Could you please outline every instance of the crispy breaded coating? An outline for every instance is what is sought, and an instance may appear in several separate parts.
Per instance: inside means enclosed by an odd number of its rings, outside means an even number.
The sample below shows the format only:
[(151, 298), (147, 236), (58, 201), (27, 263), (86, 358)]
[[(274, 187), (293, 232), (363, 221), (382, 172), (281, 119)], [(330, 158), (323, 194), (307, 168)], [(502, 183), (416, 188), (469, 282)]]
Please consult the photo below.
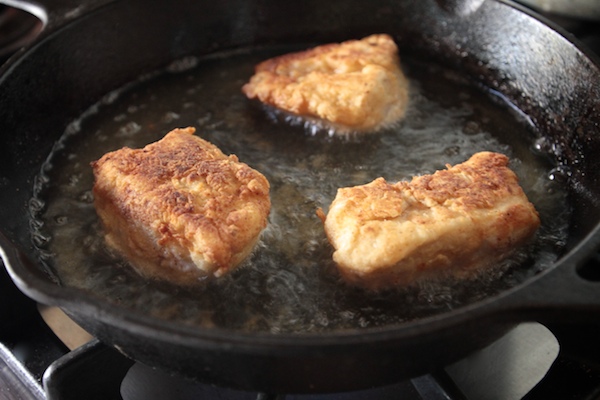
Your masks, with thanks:
[(216, 146), (194, 135), (194, 128), (172, 130), (164, 138), (141, 149), (124, 148), (106, 154), (92, 165), (95, 177), (94, 204), (104, 227), (107, 244), (123, 255), (138, 272), (149, 277), (167, 280), (179, 284), (189, 284), (211, 275), (218, 277), (230, 271), (248, 255), (265, 227), (270, 209), (269, 183), (261, 173), (240, 162), (235, 155), (226, 156)]
[(257, 99), (264, 103), (286, 111), (295, 115), (324, 120), (338, 133), (375, 131), (393, 124), (403, 118), (408, 100), (408, 83), (401, 69), (397, 46), (388, 34), (375, 34), (362, 39), (324, 45), (300, 52), (287, 54), (264, 61), (256, 66), (255, 73), (242, 89), (248, 98)]
[(513, 171), (508, 168), (508, 158), (500, 153), (481, 152), (472, 156), (468, 161), (430, 175), (416, 177), (410, 182), (388, 183), (381, 177), (366, 185), (339, 189), (326, 217), (320, 210), (327, 237), (335, 249), (333, 256), (341, 274), (348, 282), (371, 289), (384, 289), (409, 284), (421, 278), (442, 276), (469, 277), (477, 270), (498, 262), (532, 237), (540, 224), (538, 214), (523, 192)]

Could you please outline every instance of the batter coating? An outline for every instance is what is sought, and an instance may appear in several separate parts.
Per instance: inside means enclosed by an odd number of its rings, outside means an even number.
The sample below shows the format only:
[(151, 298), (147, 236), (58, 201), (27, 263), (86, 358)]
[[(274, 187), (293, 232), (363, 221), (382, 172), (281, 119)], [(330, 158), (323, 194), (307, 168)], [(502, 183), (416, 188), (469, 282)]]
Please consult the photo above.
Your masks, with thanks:
[(416, 177), (410, 182), (388, 183), (381, 177), (366, 185), (339, 189), (327, 215), (319, 212), (328, 238), (334, 248), (333, 258), (342, 276), (350, 283), (376, 290), (409, 284), (421, 278), (449, 275), (461, 278), (471, 276), (474, 271), (496, 263), (510, 254), (534, 235), (540, 223), (538, 213), (526, 197), (515, 174), (508, 167), (509, 158), (499, 153), (481, 152), (472, 156), (468, 161), (430, 175)]
[(195, 128), (172, 130), (162, 139), (141, 149), (124, 148), (106, 154), (92, 165), (95, 177), (94, 194), (94, 205), (104, 227), (106, 243), (123, 255), (137, 271), (146, 276), (170, 281), (179, 284), (190, 284), (210, 275), (219, 277), (235, 268), (251, 251), (261, 232), (266, 226), (270, 208), (269, 183), (261, 173), (240, 162), (235, 155), (226, 156), (217, 147), (195, 135)]
[(401, 70), (397, 46), (388, 34), (375, 34), (360, 40), (355, 40), (319, 46), (302, 52), (292, 53), (266, 60), (256, 66), (255, 73), (242, 89), (248, 98), (257, 99), (264, 103), (296, 115), (308, 118), (316, 118), (334, 128), (334, 133), (363, 132), (373, 132), (389, 126), (400, 120), (404, 115), (408, 98), (408, 83)]

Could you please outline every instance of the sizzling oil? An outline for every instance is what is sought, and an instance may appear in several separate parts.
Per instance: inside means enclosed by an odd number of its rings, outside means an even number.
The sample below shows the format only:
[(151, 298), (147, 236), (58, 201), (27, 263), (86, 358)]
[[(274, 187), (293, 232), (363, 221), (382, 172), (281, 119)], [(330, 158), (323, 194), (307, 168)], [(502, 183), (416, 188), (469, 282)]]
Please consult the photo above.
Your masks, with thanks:
[[(33, 236), (41, 256), (64, 285), (85, 289), (111, 302), (159, 318), (200, 326), (272, 332), (311, 332), (381, 326), (444, 312), (494, 295), (527, 279), (552, 264), (557, 258), (566, 237), (569, 210), (564, 184), (559, 173), (539, 150), (544, 143), (533, 141), (534, 131), (525, 118), (498, 97), (472, 85), (451, 72), (418, 60), (404, 59), (404, 68), (410, 80), (411, 99), (405, 120), (392, 129), (365, 136), (332, 137), (328, 133), (295, 124), (246, 99), (240, 89), (252, 73), (254, 64), (287, 49), (276, 48), (241, 51), (202, 58), (187, 58), (107, 96), (67, 129), (40, 173), (36, 191)], [(542, 224), (534, 243), (496, 268), (491, 269), (470, 281), (425, 283), (397, 291), (375, 294), (347, 287), (338, 279), (321, 223), (314, 213), (320, 206), (326, 211), (338, 187), (364, 184), (382, 175), (389, 181), (405, 180), (461, 162), (483, 149), (508, 155), (525, 191), (540, 213)], [(197, 134), (265, 174), (271, 185), (272, 208), (268, 226), (252, 255), (233, 274), (190, 290), (142, 278), (104, 246), (102, 232), (93, 206), (91, 161), (124, 146), (138, 148), (157, 140), (175, 127), (196, 126)]]

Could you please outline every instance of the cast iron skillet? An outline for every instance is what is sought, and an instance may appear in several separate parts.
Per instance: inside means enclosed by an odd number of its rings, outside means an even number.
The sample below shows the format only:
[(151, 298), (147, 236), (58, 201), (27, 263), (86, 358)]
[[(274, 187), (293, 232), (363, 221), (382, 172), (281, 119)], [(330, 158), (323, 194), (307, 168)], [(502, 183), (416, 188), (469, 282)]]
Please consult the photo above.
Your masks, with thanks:
[[(99, 339), (138, 361), (195, 379), (226, 386), (272, 392), (319, 392), (352, 390), (391, 383), (444, 365), (486, 345), (523, 320), (581, 322), (600, 316), (600, 292), (595, 273), (587, 264), (599, 245), (600, 197), (600, 71), (597, 61), (575, 45), (566, 34), (560, 34), (514, 4), (497, 1), (321, 1), (283, 2), (234, 0), (222, 1), (130, 1), (93, 3), (77, 7), (66, 1), (40, 7), (31, 3), (25, 6), (47, 21), (46, 28), (34, 45), (21, 51), (2, 68), (0, 78), (0, 214), (2, 258), (14, 282), (25, 293), (39, 302), (57, 305)], [(246, 333), (216, 329), (202, 330), (133, 313), (110, 304), (92, 294), (59, 285), (56, 278), (39, 264), (30, 237), (28, 206), (35, 177), (53, 145), (71, 121), (108, 92), (182, 56), (247, 45), (292, 42), (330, 42), (365, 36), (374, 32), (388, 32), (394, 36), (401, 48), (423, 53), (432, 60), (448, 66), (498, 92), (527, 114), (538, 130), (551, 143), (555, 161), (569, 170), (569, 193), (573, 210), (571, 228), (563, 257), (549, 270), (500, 295), (442, 314), (410, 322), (373, 329), (361, 329), (328, 334), (280, 334)]]

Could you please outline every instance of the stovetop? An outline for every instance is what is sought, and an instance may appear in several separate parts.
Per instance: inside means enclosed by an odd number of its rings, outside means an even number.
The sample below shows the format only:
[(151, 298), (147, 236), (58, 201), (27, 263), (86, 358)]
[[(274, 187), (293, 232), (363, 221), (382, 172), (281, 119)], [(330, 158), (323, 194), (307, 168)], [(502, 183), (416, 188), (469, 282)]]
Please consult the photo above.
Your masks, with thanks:
[[(0, 269), (0, 393), (1, 400), (65, 400), (86, 398), (90, 400), (215, 399), (233, 400), (252, 399), (307, 400), (412, 399), (431, 400), (474, 399), (531, 400), (555, 398), (565, 400), (600, 399), (600, 322), (586, 325), (555, 325), (545, 327), (536, 323), (527, 323), (518, 326), (497, 342), (457, 363), (426, 375), (392, 385), (355, 392), (305, 395), (261, 393), (240, 391), (184, 380), (150, 368), (126, 358), (117, 351), (93, 339), (74, 348), (59, 338), (42, 317), (37, 304), (22, 294), (14, 285), (2, 265)], [(0, 63), (4, 62), (10, 54), (35, 36), (41, 28), (39, 21), (10, 7), (0, 5)], [(600, 54), (600, 23), (576, 21), (554, 16), (547, 16), (573, 34), (592, 50)]]
[(81, 400), (83, 392), (88, 400), (139, 400), (168, 399), (178, 400), (205, 399), (238, 400), (254, 399), (261, 400), (333, 400), (400, 399), (413, 400), (520, 399), (531, 400), (555, 398), (566, 400), (600, 399), (600, 325), (555, 326), (545, 327), (536, 323), (527, 323), (518, 326), (497, 342), (457, 363), (426, 375), (392, 385), (353, 392), (329, 394), (275, 394), (239, 391), (185, 380), (148, 367), (128, 359), (115, 350), (93, 339), (72, 351), (56, 336), (40, 315), (38, 306), (18, 291), (4, 269), (0, 269), (0, 318), (4, 321), (0, 330), (0, 400)]

